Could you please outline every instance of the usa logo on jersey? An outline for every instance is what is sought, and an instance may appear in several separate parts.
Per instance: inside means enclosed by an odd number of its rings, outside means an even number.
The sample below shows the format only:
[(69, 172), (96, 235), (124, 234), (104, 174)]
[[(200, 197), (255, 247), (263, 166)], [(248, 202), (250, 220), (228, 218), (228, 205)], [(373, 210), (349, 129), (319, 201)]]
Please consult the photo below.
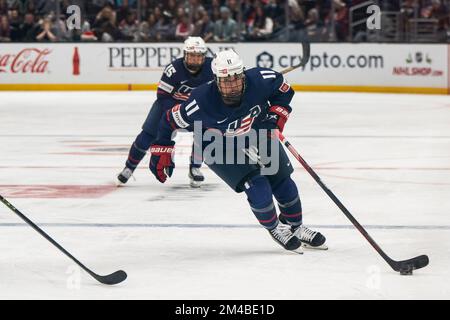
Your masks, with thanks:
[(225, 134), (225, 136), (237, 136), (248, 133), (252, 127), (252, 125), (254, 121), (259, 115), (261, 113), (261, 109), (259, 105), (256, 105), (250, 110), (250, 114), (245, 117), (242, 119), (235, 120), (234, 122), (230, 123), (227, 130)]

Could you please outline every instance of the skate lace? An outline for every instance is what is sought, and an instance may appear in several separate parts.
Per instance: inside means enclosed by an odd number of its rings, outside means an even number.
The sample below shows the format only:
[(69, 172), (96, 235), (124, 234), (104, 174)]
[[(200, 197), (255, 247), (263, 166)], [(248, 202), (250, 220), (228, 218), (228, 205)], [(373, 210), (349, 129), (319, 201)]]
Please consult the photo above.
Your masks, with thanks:
[(314, 231), (307, 228), (302, 225), (298, 228), (298, 232), (295, 232), (299, 239), (304, 241), (311, 242), (314, 238), (317, 233), (317, 232)]
[(276, 239), (284, 244), (288, 242), (292, 237), (292, 233), (290, 227), (291, 226), (284, 225), (281, 223), (279, 223), (277, 227), (274, 229), (270, 231), (274, 238), (276, 238)]

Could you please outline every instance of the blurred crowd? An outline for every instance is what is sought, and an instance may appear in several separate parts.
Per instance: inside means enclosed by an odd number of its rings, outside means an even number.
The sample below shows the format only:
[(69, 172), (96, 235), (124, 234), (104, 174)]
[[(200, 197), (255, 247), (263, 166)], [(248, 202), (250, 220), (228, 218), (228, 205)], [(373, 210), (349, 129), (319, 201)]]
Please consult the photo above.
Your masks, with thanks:
[[(0, 0), (0, 42), (79, 41), (100, 41), (104, 42), (117, 41), (178, 41), (190, 36), (201, 36), (208, 42), (253, 41), (298, 41), (306, 37), (314, 41), (352, 41), (354, 36), (349, 33), (349, 9), (367, 1), (361, 0), (164, 0)], [(400, 12), (405, 22), (409, 19), (434, 19), (440, 32), (448, 33), (450, 21), (449, 16), (450, 0), (380, 0), (372, 2), (377, 3), (383, 11)], [(72, 5), (78, 5), (82, 11), (80, 28), (69, 30), (67, 21), (70, 16), (66, 9)]]

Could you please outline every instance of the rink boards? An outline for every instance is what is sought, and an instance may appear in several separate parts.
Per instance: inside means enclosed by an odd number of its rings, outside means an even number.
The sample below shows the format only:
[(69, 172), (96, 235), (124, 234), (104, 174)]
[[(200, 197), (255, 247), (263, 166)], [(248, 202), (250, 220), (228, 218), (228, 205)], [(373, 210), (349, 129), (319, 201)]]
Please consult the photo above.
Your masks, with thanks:
[[(25, 44), (1, 44), (0, 49), (0, 90), (155, 90), (165, 66), (174, 59), (182, 55), (182, 43), (70, 43), (48, 44), (27, 43)], [(444, 44), (345, 44), (313, 43), (311, 47), (311, 58), (305, 68), (288, 73), (286, 77), (296, 91), (343, 91), (366, 92), (416, 93), (449, 94), (449, 46)], [(280, 71), (298, 63), (302, 54), (300, 45), (296, 43), (230, 43), (226, 44), (208, 44), (209, 54), (225, 48), (232, 48), (241, 54), (248, 69), (255, 66), (271, 68)]]

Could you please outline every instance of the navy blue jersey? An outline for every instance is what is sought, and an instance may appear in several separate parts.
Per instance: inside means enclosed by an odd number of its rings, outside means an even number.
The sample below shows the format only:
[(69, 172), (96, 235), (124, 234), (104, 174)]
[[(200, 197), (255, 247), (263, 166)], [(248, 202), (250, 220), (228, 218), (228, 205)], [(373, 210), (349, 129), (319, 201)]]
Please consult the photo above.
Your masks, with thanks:
[(269, 106), (282, 106), (291, 111), (290, 103), (294, 94), (293, 90), (281, 74), (270, 69), (257, 67), (245, 71), (245, 90), (239, 106), (230, 107), (223, 102), (215, 81), (211, 81), (193, 90), (188, 100), (174, 107), (161, 119), (158, 136), (158, 140), (162, 142), (170, 142), (172, 131), (179, 129), (185, 129), (193, 132), (195, 121), (202, 121), (202, 130), (217, 129), (225, 136), (235, 136), (247, 133), (252, 128), (257, 129), (262, 127), (263, 121), (267, 119)]
[(192, 90), (197, 87), (214, 79), (214, 76), (212, 72), (211, 65), (212, 58), (206, 57), (204, 64), (200, 72), (194, 75), (187, 70), (184, 64), (184, 58), (179, 58), (175, 60), (170, 64), (166, 66), (158, 86), (157, 93), (157, 98), (164, 108), (168, 109), (172, 107), (176, 104), (187, 100)]

